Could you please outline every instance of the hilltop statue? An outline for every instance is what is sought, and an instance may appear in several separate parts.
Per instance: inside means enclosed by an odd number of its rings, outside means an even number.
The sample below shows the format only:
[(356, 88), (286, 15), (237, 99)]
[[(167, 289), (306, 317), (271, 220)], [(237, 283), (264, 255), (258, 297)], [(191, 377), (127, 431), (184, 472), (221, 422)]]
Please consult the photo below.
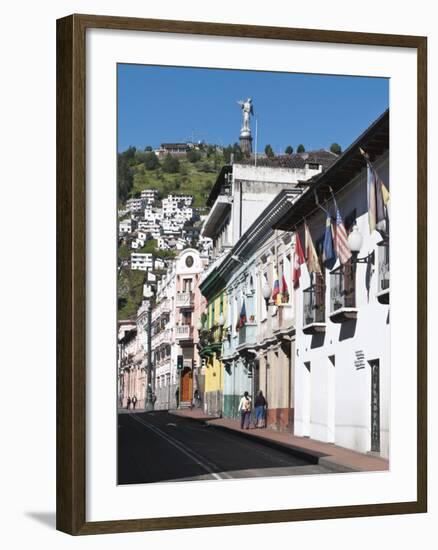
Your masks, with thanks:
[(246, 101), (242, 100), (237, 102), (240, 106), (242, 110), (243, 121), (241, 130), (240, 134), (241, 136), (246, 135), (251, 135), (250, 124), (250, 115), (254, 114), (252, 102), (252, 98), (248, 98)]
[(237, 102), (242, 110), (242, 114), (243, 120), (241, 129), (240, 134), (240, 146), (243, 153), (247, 154), (251, 154), (252, 150), (252, 139), (250, 125), (250, 115), (254, 115), (252, 100), (250, 97), (246, 100), (241, 100)]

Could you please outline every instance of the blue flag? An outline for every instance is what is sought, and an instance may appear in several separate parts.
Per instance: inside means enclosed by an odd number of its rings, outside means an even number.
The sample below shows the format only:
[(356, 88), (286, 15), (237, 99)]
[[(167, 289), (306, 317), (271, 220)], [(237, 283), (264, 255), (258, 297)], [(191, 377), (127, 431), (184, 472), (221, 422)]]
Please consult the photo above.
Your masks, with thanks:
[(323, 250), (323, 262), (328, 269), (332, 268), (336, 261), (336, 255), (333, 242), (331, 218), (330, 214), (327, 211), (326, 225), (324, 237)]

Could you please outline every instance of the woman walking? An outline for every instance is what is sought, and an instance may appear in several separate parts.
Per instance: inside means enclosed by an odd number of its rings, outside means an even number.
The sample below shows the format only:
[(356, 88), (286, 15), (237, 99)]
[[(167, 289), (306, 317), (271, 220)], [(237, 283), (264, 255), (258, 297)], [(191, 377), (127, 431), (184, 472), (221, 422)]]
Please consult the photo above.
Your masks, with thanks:
[(243, 429), (249, 429), (250, 418), (251, 410), (251, 399), (247, 391), (245, 391), (243, 396), (240, 401), (238, 409), (241, 413), (241, 418), (240, 427), (243, 431)]
[(262, 390), (259, 390), (255, 399), (255, 404), (254, 402), (255, 407), (256, 419), (256, 428), (265, 428), (265, 424), (266, 400), (263, 395)]

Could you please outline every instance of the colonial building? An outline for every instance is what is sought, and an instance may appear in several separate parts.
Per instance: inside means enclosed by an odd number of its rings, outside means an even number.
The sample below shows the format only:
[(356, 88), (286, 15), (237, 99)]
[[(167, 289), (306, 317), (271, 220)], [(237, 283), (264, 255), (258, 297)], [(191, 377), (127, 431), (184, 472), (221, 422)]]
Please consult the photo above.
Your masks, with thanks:
[[(301, 275), (295, 297), (296, 311), (295, 374), (294, 395), (295, 407), (294, 434), (332, 443), (362, 452), (375, 452), (388, 459), (389, 453), (390, 341), (389, 266), (388, 200), (389, 196), (389, 115), (387, 111), (362, 135), (352, 144), (326, 172), (315, 178), (302, 195), (274, 226), (285, 231), (294, 231), (299, 243), (314, 242), (314, 265), (309, 268), (309, 247), (306, 262), (300, 266)], [(375, 201), (380, 199), (380, 212), (376, 219)], [(331, 254), (330, 235), (334, 243), (335, 255)]]
[[(291, 254), (290, 236), (281, 241), (270, 226), (301, 191), (299, 182), (310, 178), (334, 162), (336, 155), (325, 151), (312, 152), (314, 163), (307, 164), (300, 155), (290, 155), (287, 160), (279, 158), (264, 161), (263, 165), (243, 162), (223, 167), (207, 201), (211, 209), (202, 227), (202, 236), (212, 239), (212, 262), (202, 279), (201, 290), (210, 305), (206, 328), (209, 332), (203, 340), (202, 356), (206, 357), (206, 381), (212, 378), (211, 395), (214, 405), (210, 406), (206, 396), (206, 412), (212, 414), (222, 413), (226, 416), (236, 417), (239, 399), (245, 390), (254, 396), (258, 388), (270, 392), (271, 403), (269, 422), (272, 427), (285, 430), (290, 424), (292, 404), (291, 345), (284, 332), (278, 340), (272, 333), (283, 328), (284, 323), (293, 323), (290, 303), (268, 312), (266, 302), (261, 297), (263, 283), (273, 284), (275, 271), (290, 277)], [(288, 390), (275, 393), (278, 383), (288, 380)], [(228, 316), (222, 328), (218, 327), (219, 315)], [(268, 365), (274, 363), (273, 353), (277, 353), (276, 370), (269, 370)], [(242, 327), (238, 327), (243, 309), (247, 318)], [(221, 407), (217, 407), (214, 395), (221, 394)], [(277, 384), (270, 380), (270, 376), (279, 378)]]
[[(334, 162), (337, 156), (330, 152), (324, 150), (308, 153), (307, 160), (297, 154), (260, 161), (255, 167), (254, 160), (225, 165), (222, 169), (211, 191), (207, 201), (210, 211), (203, 225), (201, 236), (212, 238), (212, 258), (216, 259), (231, 248), (281, 190), (297, 186), (298, 182), (307, 180)], [(309, 158), (313, 162), (306, 162)]]
[(155, 391), (157, 399), (154, 408), (161, 409), (174, 408), (178, 399), (180, 406), (190, 406), (195, 388), (204, 393), (204, 383), (201, 370), (200, 358), (198, 352), (198, 324), (205, 305), (199, 289), (200, 276), (206, 266), (207, 259), (201, 257), (198, 251), (194, 249), (184, 249), (171, 265), (157, 286), (156, 304), (152, 312), (152, 348), (155, 359)]
[[(297, 187), (280, 192), (271, 202), (231, 249), (214, 272), (215, 276), (209, 276), (202, 282), (201, 290), (209, 299), (207, 326), (209, 330), (201, 355), (208, 357), (207, 366), (211, 365), (212, 371), (221, 382), (222, 404), (220, 411), (226, 417), (237, 418), (239, 401), (245, 390), (254, 397), (258, 391), (262, 390), (268, 402), (268, 427), (280, 430), (292, 430), (293, 412), (293, 356), (295, 333), (291, 273), (292, 250), (290, 233), (274, 231), (272, 227), (300, 194), (301, 190)], [(274, 297), (277, 280), (280, 297)], [(211, 410), (206, 410), (211, 414), (218, 414)]]
[(143, 314), (140, 312), (137, 323), (129, 330), (119, 330), (118, 349), (118, 406), (123, 408), (127, 407), (128, 398), (132, 399), (135, 395), (137, 399), (136, 408), (144, 408), (144, 403), (146, 387), (146, 374), (144, 362), (143, 333), (139, 334), (137, 329)]

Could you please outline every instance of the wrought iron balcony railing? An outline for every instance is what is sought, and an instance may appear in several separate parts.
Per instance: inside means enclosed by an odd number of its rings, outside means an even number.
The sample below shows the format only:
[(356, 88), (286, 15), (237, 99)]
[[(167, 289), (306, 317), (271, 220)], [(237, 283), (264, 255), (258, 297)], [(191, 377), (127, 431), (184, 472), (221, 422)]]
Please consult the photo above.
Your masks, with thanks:
[(321, 285), (320, 287), (313, 285), (303, 291), (303, 331), (308, 334), (312, 334), (316, 332), (320, 332), (325, 330), (325, 324), (326, 320), (325, 315), (325, 285)]

